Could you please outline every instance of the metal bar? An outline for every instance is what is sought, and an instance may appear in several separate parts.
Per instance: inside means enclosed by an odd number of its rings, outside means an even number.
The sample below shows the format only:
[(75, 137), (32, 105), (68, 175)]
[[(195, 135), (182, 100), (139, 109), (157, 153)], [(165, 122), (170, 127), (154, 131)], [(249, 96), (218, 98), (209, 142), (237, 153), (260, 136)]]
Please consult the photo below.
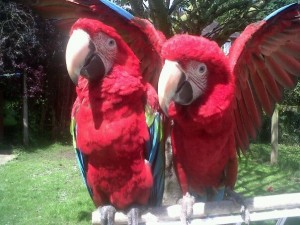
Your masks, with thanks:
[[(268, 196), (250, 198), (245, 200), (247, 206), (250, 212), (250, 221), (256, 221), (282, 218), (289, 217), (300, 217), (300, 193), (295, 193), (293, 194), (287, 194)], [(193, 207), (193, 219), (190, 224), (196, 224), (200, 222), (204, 224), (209, 224), (209, 222), (215, 224), (222, 224), (239, 223), (243, 222), (241, 214), (241, 206), (231, 201), (222, 201), (219, 202), (195, 203)], [(156, 208), (148, 209), (146, 214), (143, 214), (141, 218), (141, 223), (154, 224), (180, 224), (181, 205), (173, 205), (171, 206), (167, 206)], [(119, 211), (115, 216), (115, 224), (127, 224), (127, 216)], [(100, 217), (99, 210), (94, 210), (92, 217), (92, 225), (100, 225)]]
[(286, 221), (287, 217), (283, 218), (278, 219), (277, 223), (275, 224), (278, 225), (284, 225)]

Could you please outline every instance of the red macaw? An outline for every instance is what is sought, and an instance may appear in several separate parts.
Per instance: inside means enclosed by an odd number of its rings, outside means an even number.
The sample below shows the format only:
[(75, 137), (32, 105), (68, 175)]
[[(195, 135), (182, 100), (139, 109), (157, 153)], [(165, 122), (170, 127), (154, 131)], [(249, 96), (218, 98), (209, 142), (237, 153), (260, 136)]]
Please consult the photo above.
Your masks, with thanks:
[(281, 100), (282, 88), (292, 88), (297, 82), (295, 78), (300, 76), (300, 15), (299, 4), (295, 3), (287, 6), (275, 12), (262, 21), (249, 25), (241, 34), (234, 43), (227, 58), (216, 43), (205, 38), (186, 34), (176, 35), (165, 42), (162, 49), (162, 57), (166, 60), (159, 79), (158, 93), (160, 105), (164, 111), (174, 122), (172, 133), (172, 145), (174, 153), (174, 164), (183, 195), (182, 212), (182, 221), (185, 225), (187, 217), (191, 216), (192, 205), (194, 200), (191, 196), (200, 197), (203, 201), (223, 199), (225, 190), (231, 191), (235, 186), (238, 168), (237, 153), (241, 150), (245, 152), (249, 144), (249, 138), (254, 138), (261, 125), (262, 110), (271, 115), (275, 103)]
[(101, 218), (101, 224), (113, 224), (115, 210), (122, 210), (128, 212), (128, 224), (138, 224), (138, 206), (156, 206), (161, 204), (164, 187), (164, 156), (162, 140), (162, 123), (156, 90), (162, 62), (159, 52), (164, 39), (163, 34), (156, 30), (149, 21), (134, 17), (126, 11), (106, 0), (79, 1), (49, 1), (45, 0), (40, 2), (35, 6), (38, 11), (49, 12), (49, 18), (57, 18), (57, 24), (64, 29), (68, 29), (72, 23), (71, 33), (66, 52), (66, 63), (69, 74), (76, 87), (77, 97), (72, 110), (72, 123), (71, 130), (77, 157), (83, 177), (93, 201), (97, 207), (100, 206)]

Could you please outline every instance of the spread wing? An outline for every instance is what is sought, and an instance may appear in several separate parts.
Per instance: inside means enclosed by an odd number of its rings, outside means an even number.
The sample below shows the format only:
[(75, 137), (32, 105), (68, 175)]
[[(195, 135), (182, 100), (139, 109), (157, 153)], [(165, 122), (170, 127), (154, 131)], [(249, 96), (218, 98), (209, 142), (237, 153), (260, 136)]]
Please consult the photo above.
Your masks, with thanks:
[(165, 38), (161, 32), (155, 29), (153, 25), (147, 20), (136, 17), (120, 7), (107, 0), (42, 0), (38, 1), (31, 1), (37, 3), (30, 3), (32, 8), (45, 18), (54, 20), (58, 27), (65, 32), (69, 32), (70, 28), (75, 21), (79, 18), (85, 17), (90, 18), (97, 19), (106, 24), (115, 28), (117, 31), (127, 43), (137, 56), (141, 63), (141, 70), (144, 80), (152, 84), (153, 87), (157, 90), (158, 79), (162, 66), (162, 60), (160, 56), (160, 50)]
[(276, 102), (279, 102), (282, 98), (282, 92), (284, 88), (293, 88), (297, 82), (297, 79), (300, 75), (300, 4), (295, 3), (286, 6), (276, 11), (260, 22), (249, 25), (235, 41), (230, 51), (229, 57), (232, 70), (236, 78), (236, 96), (234, 104), (234, 111), (236, 130), (235, 134), (237, 147), (244, 152), (248, 147), (250, 138), (255, 138), (257, 131), (261, 125), (261, 120), (263, 111), (271, 116)]

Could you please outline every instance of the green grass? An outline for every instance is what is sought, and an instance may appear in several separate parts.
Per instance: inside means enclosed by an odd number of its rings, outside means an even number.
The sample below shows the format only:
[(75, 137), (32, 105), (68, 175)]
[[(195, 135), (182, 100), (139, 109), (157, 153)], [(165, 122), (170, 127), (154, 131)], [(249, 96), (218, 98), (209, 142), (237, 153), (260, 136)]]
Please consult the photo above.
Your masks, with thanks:
[[(236, 191), (246, 197), (260, 196), (300, 192), (300, 146), (289, 146), (279, 145), (279, 157), (277, 166), (269, 164), (271, 147), (269, 145), (257, 144), (252, 144), (246, 157), (242, 156), (239, 160), (239, 168), (238, 179), (236, 187)], [(288, 218), (285, 225), (300, 225), (300, 217), (296, 218)], [(271, 220), (267, 221), (252, 222), (251, 225), (272, 225), (276, 224), (276, 220)]]
[(257, 144), (252, 144), (249, 152), (246, 157), (242, 156), (239, 160), (239, 168), (238, 179), (236, 187), (237, 191), (247, 197), (253, 196), (286, 193), (300, 192), (300, 146), (289, 146), (279, 145), (279, 158), (278, 165), (273, 165), (269, 164), (271, 147), (269, 145)]
[[(91, 224), (91, 213), (95, 208), (82, 181), (75, 158), (73, 147), (55, 144), (50, 146), (35, 149), (23, 150), (14, 149), (14, 152), (19, 154), (18, 158), (0, 167), (0, 225), (45, 225), (49, 224), (58, 225), (84, 225)], [(269, 164), (270, 146), (258, 144), (251, 144), (251, 150), (247, 157), (241, 156), (240, 161), (238, 181), (236, 187), (236, 191), (247, 197), (287, 193), (300, 192), (300, 146), (290, 147), (281, 145), (279, 151), (279, 163), (275, 166)], [(285, 225), (296, 225), (300, 224), (299, 218), (291, 218)], [(275, 224), (274, 220), (265, 222), (251, 223), (252, 224), (260, 225)]]
[(3, 225), (27, 225), (66, 224), (83, 224), (91, 224), (91, 213), (94, 209), (93, 205), (83, 183), (78, 169), (76, 163), (72, 146), (53, 145), (49, 147), (28, 152), (22, 152), (18, 151), (19, 155), (17, 159), (10, 162), (0, 167), (0, 175), (1, 179), (0, 186), (0, 224)]

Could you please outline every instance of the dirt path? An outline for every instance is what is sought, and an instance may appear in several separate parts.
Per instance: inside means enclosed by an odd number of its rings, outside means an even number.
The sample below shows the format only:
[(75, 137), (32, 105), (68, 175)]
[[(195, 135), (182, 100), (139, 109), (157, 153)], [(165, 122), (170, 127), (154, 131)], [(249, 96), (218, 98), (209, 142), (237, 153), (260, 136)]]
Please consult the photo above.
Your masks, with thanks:
[(0, 151), (0, 165), (2, 165), (6, 163), (11, 160), (12, 160), (17, 157), (17, 155), (11, 154), (8, 152), (4, 151)]

